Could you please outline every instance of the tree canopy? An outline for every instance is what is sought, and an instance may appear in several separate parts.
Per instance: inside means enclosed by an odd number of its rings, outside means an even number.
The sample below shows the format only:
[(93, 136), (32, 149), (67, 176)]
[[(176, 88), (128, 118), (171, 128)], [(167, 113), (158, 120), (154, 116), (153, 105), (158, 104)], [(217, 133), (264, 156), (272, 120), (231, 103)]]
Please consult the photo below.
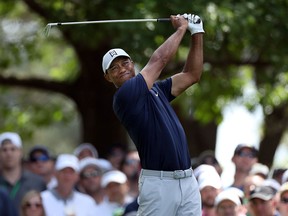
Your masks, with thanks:
[[(112, 96), (116, 89), (104, 80), (101, 64), (103, 54), (112, 47), (122, 47), (129, 53), (140, 68), (147, 62), (150, 54), (174, 31), (170, 23), (119, 23), (64, 26), (52, 28), (48, 38), (42, 34), (47, 23), (92, 20), (151, 18), (168, 17), (172, 14), (194, 13), (200, 15), (204, 22), (204, 69), (200, 83), (192, 87), (173, 104), (185, 126), (192, 156), (197, 156), (202, 150), (215, 149), (217, 125), (222, 121), (222, 108), (233, 100), (246, 105), (251, 111), (258, 105), (262, 105), (264, 114), (263, 132), (260, 147), (260, 161), (271, 166), (275, 152), (287, 128), (288, 117), (287, 106), (288, 89), (287, 54), (286, 48), (288, 29), (286, 18), (288, 1), (280, 0), (271, 2), (262, 0), (252, 1), (237, 1), (225, 0), (209, 2), (197, 1), (186, 2), (148, 1), (135, 1), (129, 0), (122, 4), (115, 1), (88, 0), (82, 1), (72, 0), (68, 1), (58, 0), (43, 1), (37, 0), (9, 0), (0, 3), (1, 28), (0, 41), (1, 54), (0, 59), (1, 114), (3, 118), (0, 124), (1, 130), (14, 129), (28, 135), (32, 133), (39, 125), (44, 125), (56, 121), (69, 121), (73, 112), (71, 106), (67, 106), (64, 100), (70, 100), (81, 117), (82, 123), (82, 141), (93, 143), (103, 155), (112, 143), (127, 142), (127, 136), (112, 112)], [(182, 69), (189, 44), (187, 34), (175, 58), (164, 71), (164, 77)], [(35, 89), (45, 92), (40, 101), (33, 99)], [(52, 93), (62, 96), (47, 100)], [(23, 92), (24, 87), (29, 92)]]

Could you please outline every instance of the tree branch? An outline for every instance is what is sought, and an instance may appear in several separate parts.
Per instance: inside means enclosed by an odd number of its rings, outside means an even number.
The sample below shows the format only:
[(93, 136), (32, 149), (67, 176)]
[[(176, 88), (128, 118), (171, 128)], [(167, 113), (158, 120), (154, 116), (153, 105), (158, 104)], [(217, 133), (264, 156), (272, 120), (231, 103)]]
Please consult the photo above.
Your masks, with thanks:
[(58, 82), (40, 79), (31, 78), (27, 79), (19, 79), (15, 77), (5, 77), (0, 75), (0, 86), (16, 86), (28, 88), (33, 88), (46, 91), (51, 91), (64, 94), (65, 95), (69, 97), (71, 97), (71, 93), (72, 85), (69, 84), (64, 82)]

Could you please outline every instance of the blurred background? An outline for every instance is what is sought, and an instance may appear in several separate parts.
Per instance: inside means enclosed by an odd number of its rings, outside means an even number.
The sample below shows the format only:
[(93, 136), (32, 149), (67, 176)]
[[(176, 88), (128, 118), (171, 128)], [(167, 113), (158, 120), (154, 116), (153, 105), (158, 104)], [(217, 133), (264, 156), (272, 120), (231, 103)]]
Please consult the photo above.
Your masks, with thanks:
[[(194, 13), (200, 15), (204, 22), (204, 68), (200, 83), (191, 87), (180, 97), (174, 101), (173, 105), (185, 128), (192, 157), (196, 157), (205, 150), (214, 150), (219, 161), (226, 172), (230, 172), (232, 154), (237, 144), (243, 142), (255, 145), (260, 149), (259, 161), (270, 167), (287, 167), (288, 83), (288, 55), (286, 46), (288, 38), (288, 25), (286, 18), (288, 3), (282, 0), (272, 2), (259, 0), (234, 2), (229, 0), (209, 1), (188, 1), (184, 3), (180, 1), (135, 1), (129, 0), (120, 5), (117, 1), (87, 0), (83, 1), (73, 0), (52, 0), (48, 1), (30, 0), (7, 0), (0, 3), (0, 132), (11, 131), (19, 133), (23, 139), (25, 152), (36, 143), (48, 146), (55, 153), (70, 152), (82, 142), (89, 142), (95, 145), (101, 156), (105, 156), (110, 147), (116, 143), (121, 143), (132, 149), (133, 145), (112, 111), (112, 98), (116, 88), (104, 80), (101, 65), (103, 54), (112, 47), (121, 47), (129, 53), (139, 68), (145, 65), (151, 54), (174, 30), (170, 23), (122, 23), (79, 25), (53, 27), (47, 32), (47, 23), (93, 20), (150, 18), (168, 17), (172, 14)], [(162, 79), (182, 69), (189, 45), (188, 34), (183, 41), (175, 58), (165, 69)]]

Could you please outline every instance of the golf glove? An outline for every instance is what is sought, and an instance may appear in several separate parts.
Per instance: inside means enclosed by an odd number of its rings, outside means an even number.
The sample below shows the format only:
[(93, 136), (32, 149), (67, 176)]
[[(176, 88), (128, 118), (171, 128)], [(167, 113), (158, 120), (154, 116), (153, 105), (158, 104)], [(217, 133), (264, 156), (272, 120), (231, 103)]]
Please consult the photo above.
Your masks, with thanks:
[(188, 29), (191, 33), (191, 35), (198, 33), (205, 33), (204, 29), (203, 28), (203, 23), (201, 19), (198, 15), (190, 14), (188, 14), (184, 13), (186, 14), (181, 15), (188, 20)]

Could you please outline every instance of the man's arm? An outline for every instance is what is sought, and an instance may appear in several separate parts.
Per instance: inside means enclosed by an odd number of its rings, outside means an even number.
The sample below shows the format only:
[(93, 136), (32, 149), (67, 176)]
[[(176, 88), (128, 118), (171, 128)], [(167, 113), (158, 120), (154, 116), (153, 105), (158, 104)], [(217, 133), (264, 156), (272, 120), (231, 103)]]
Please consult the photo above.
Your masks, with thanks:
[(188, 21), (182, 16), (170, 16), (173, 27), (177, 30), (160, 46), (160, 47), (155, 50), (145, 67), (142, 69), (141, 73), (143, 76), (146, 82), (149, 89), (151, 89), (153, 85), (153, 83), (157, 80), (161, 73), (163, 69), (175, 54), (184, 35), (188, 26)]
[(172, 87), (171, 94), (175, 96), (179, 95), (189, 87), (195, 83), (197, 83), (200, 79), (202, 73), (203, 63), (203, 38), (202, 40), (203, 35), (202, 33), (198, 33), (191, 36), (190, 48), (186, 62), (182, 72), (179, 73), (172, 76)]

